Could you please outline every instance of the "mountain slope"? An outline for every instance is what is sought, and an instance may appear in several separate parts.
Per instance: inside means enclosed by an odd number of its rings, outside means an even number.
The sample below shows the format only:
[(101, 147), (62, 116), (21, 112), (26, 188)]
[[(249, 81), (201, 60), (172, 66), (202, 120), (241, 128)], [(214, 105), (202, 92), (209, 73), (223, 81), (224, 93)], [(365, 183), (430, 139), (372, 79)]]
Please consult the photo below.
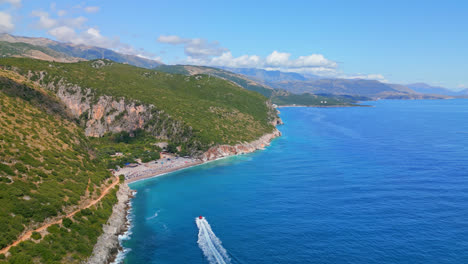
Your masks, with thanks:
[[(0, 69), (0, 205), (0, 250), (9, 245), (23, 233), (65, 215), (98, 196), (111, 176), (102, 163), (91, 155), (92, 148), (82, 129), (70, 120), (65, 107), (52, 95), (13, 73)], [(40, 233), (33, 233), (34, 242), (28, 240), (11, 249), (7, 260), (12, 263), (24, 263), (58, 261), (64, 261), (68, 263), (78, 263), (86, 259), (90, 254), (98, 236), (102, 231), (101, 225), (106, 222), (115, 201), (115, 190), (101, 201), (100, 208), (93, 207), (86, 211), (87, 219), (82, 218), (81, 213), (59, 225), (54, 225)], [(67, 254), (75, 254), (75, 259), (65, 260)]]
[[(425, 94), (437, 94), (451, 96), (455, 96), (462, 95), (464, 91), (454, 91), (443, 87), (437, 86), (432, 86), (425, 83), (414, 83), (412, 84), (408, 84), (407, 86), (417, 92)], [(464, 93), (468, 94), (468, 89), (466, 89)]]
[(375, 99), (421, 99), (446, 98), (446, 96), (430, 95), (426, 95), (417, 93), (407, 87), (402, 85), (388, 84), (374, 80), (352, 79), (317, 79), (319, 80), (297, 81), (285, 81), (273, 83), (269, 83), (272, 87), (281, 88), (296, 93), (302, 93), (306, 92), (318, 94), (348, 95), (363, 96)]
[(205, 74), (223, 79), (228, 80), (248, 90), (254, 91), (259, 93), (267, 97), (271, 97), (274, 92), (274, 90), (270, 87), (254, 81), (242, 75), (236, 74), (232, 72), (226, 70), (210, 67), (203, 66), (183, 65), (162, 65), (155, 68), (156, 70), (169, 73), (189, 75)]
[(210, 67), (186, 65), (160, 65), (156, 70), (165, 72), (189, 75), (200, 74), (206, 74), (230, 81), (245, 89), (257, 92), (271, 99), (274, 104), (283, 105), (301, 105), (314, 106), (321, 105), (334, 106), (338, 105), (345, 106), (351, 105), (356, 102), (353, 99), (333, 98), (329, 96), (321, 96), (308, 93), (295, 94), (285, 90), (286, 89), (274, 89), (264, 84), (255, 81), (252, 77), (234, 73), (226, 70)]
[[(41, 56), (31, 56), (26, 52), (15, 54), (17, 56), (41, 59), (52, 61), (53, 60), (61, 62), (74, 62), (82, 60), (109, 59), (121, 63), (123, 63), (145, 68), (153, 68), (163, 63), (138, 56), (119, 53), (112, 50), (103, 48), (83, 45), (77, 45), (69, 43), (64, 43), (44, 38), (36, 38), (15, 36), (7, 34), (0, 34), (0, 41), (13, 44), (20, 46), (29, 45), (29, 50), (40, 50), (51, 57)], [(3, 53), (0, 45), (0, 55), (5, 57), (9, 53)], [(43, 51), (47, 49), (47, 53)]]
[(309, 93), (318, 94), (334, 97), (340, 95), (350, 96), (356, 100), (383, 99), (429, 99), (446, 98), (457, 94), (448, 93), (442, 90), (430, 92), (416, 89), (412, 89), (411, 85), (389, 84), (380, 82), (376, 80), (354, 79), (345, 79), (325, 78), (313, 75), (307, 75), (291, 72), (272, 71), (250, 68), (229, 68), (230, 71), (242, 74), (256, 81), (268, 86), (278, 89), (283, 89), (295, 94)]
[(46, 47), (39, 46), (20, 42), (15, 43), (0, 41), (0, 53), (1, 57), (25, 57), (44, 60), (50, 61), (67, 62), (75, 62), (80, 61), (85, 59), (71, 57), (65, 54)]
[(86, 134), (92, 136), (102, 136), (107, 132), (134, 131), (142, 128), (157, 137), (172, 140), (191, 153), (203, 151), (216, 144), (234, 144), (254, 140), (266, 133), (272, 132), (274, 128), (272, 124), (277, 117), (276, 112), (268, 103), (267, 98), (257, 93), (246, 90), (228, 81), (206, 75), (183, 76), (158, 72), (103, 60), (65, 64), (18, 58), (0, 58), (0, 65), (6, 69), (14, 69), (20, 74), (56, 93), (70, 108), (75, 118), (80, 119), (86, 126)]
[(301, 74), (292, 72), (272, 71), (260, 69), (252, 68), (223, 68), (229, 71), (248, 76), (260, 82), (268, 83), (286, 81), (305, 81), (314, 77), (317, 78), (317, 76), (309, 76), (307, 77)]

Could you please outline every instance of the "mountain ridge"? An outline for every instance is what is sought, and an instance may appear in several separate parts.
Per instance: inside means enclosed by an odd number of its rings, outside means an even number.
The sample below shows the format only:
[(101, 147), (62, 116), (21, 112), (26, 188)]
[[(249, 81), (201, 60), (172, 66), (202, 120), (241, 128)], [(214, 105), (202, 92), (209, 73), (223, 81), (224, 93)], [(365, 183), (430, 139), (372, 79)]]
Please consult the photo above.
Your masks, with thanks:
[[(150, 69), (164, 64), (158, 61), (134, 55), (120, 53), (112, 50), (100, 47), (83, 45), (79, 44), (65, 43), (41, 37), (39, 38), (31, 37), (15, 36), (5, 33), (0, 35), (0, 41), (11, 43), (23, 43), (32, 45), (31, 50), (35, 49), (46, 48), (55, 51), (57, 56), (52, 59), (63, 62), (74, 62), (82, 60), (109, 59), (120, 63), (124, 63), (140, 67)], [(69, 61), (64, 61), (64, 58), (70, 58)]]

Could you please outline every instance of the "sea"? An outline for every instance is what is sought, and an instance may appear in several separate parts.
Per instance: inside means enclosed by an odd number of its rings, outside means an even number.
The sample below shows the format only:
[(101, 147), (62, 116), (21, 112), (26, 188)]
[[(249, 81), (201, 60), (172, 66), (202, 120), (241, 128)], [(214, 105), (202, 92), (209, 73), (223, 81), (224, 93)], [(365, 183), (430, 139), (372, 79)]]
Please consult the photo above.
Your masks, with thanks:
[(450, 100), (384, 100), (363, 103), (373, 107), (327, 108), (290, 107), (280, 109), (284, 125), (278, 127), (283, 134), (264, 150), (249, 154), (222, 159), (162, 176), (133, 183), (129, 186), (137, 191), (129, 216), (131, 228), (122, 241), (125, 251), (119, 255), (119, 263), (315, 263), (435, 263), (468, 263), (468, 99)]

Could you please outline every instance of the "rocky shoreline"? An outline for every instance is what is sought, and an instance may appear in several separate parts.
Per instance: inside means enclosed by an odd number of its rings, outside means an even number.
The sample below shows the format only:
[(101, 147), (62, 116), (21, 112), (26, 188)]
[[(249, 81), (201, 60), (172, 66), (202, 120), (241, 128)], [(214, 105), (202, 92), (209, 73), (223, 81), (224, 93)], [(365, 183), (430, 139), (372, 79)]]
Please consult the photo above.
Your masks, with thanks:
[(107, 223), (103, 227), (103, 233), (98, 239), (93, 249), (93, 253), (86, 263), (91, 264), (96, 264), (111, 263), (115, 258), (120, 247), (119, 236), (125, 232), (127, 228), (127, 214), (129, 207), (129, 203), (133, 193), (126, 183), (122, 183), (117, 193), (118, 202), (114, 205), (112, 213)]
[(210, 148), (209, 150), (202, 154), (201, 160), (204, 162), (230, 156), (249, 153), (253, 152), (257, 150), (263, 149), (270, 144), (271, 141), (275, 138), (281, 136), (281, 132), (276, 128), (272, 133), (266, 134), (254, 141), (233, 145), (235, 146), (227, 145), (221, 145)]

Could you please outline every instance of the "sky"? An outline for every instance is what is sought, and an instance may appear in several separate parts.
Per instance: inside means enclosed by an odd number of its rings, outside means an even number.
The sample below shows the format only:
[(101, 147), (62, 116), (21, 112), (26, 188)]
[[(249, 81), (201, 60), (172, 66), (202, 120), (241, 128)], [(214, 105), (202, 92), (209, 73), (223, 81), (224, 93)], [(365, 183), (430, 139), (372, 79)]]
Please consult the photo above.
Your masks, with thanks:
[(93, 0), (82, 1), (0, 0), (0, 33), (34, 37), (45, 37), (60, 41), (104, 47), (121, 52), (159, 60), (167, 64), (189, 64), (289, 71), (335, 78), (362, 78), (402, 84), (424, 82), (457, 90), (468, 88), (468, 1), (408, 1), (392, 0), (352, 1), (348, 0), (306, 1), (292, 0), (286, 1), (240, 0), (232, 1), (208, 0), (186, 1)]

